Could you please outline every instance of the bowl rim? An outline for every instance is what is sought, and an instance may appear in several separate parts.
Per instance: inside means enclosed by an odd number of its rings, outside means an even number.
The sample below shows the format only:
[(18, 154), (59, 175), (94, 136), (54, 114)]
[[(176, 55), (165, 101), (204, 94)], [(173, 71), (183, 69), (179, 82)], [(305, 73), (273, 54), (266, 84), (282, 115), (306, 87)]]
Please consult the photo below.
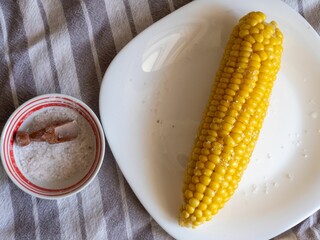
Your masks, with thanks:
[[(101, 123), (96, 115), (89, 106), (82, 101), (74, 97), (65, 94), (55, 93), (48, 94), (43, 94), (30, 99), (19, 106), (15, 110), (10, 116), (7, 120), (2, 130), (0, 142), (0, 153), (2, 165), (7, 175), (15, 185), (23, 191), (35, 197), (50, 200), (54, 200), (68, 197), (80, 192), (85, 188), (91, 183), (98, 173), (102, 165), (104, 159), (105, 151), (105, 137), (103, 129)], [(5, 144), (8, 144), (4, 140), (8, 129), (10, 124), (18, 113), (26, 107), (31, 103), (40, 101), (47, 98), (51, 99), (66, 99), (77, 104), (85, 109), (92, 119), (96, 126), (97, 130), (97, 134), (95, 134), (95, 138), (100, 142), (100, 151), (98, 152), (100, 156), (97, 160), (97, 164), (95, 168), (88, 178), (82, 183), (77, 187), (66, 193), (58, 195), (43, 195), (40, 193), (33, 192), (21, 185), (10, 172), (6, 163), (3, 149)], [(74, 184), (78, 184), (83, 178), (77, 182)], [(13, 124), (17, 126), (17, 123)], [(34, 185), (39, 186), (33, 183)]]

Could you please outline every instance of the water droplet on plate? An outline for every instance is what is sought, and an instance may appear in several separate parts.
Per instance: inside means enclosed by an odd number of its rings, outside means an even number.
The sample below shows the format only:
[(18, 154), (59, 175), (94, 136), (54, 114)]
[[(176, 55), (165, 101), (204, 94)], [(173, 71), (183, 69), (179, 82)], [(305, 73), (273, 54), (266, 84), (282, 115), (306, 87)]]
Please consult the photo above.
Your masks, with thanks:
[(269, 187), (268, 183), (265, 183), (264, 186), (264, 193), (267, 194), (269, 193)]
[(187, 156), (184, 154), (178, 154), (177, 157), (177, 161), (181, 166), (184, 170), (185, 169), (187, 165), (188, 156)]
[(258, 188), (254, 183), (251, 188), (251, 192), (254, 193), (256, 193), (258, 189)]
[(285, 175), (287, 176), (286, 177), (291, 181), (293, 180), (294, 175), (290, 173), (289, 173)]
[(312, 99), (310, 99), (309, 102), (309, 104), (314, 105), (315, 103), (316, 102)]
[(310, 113), (310, 116), (314, 119), (318, 118), (318, 112), (313, 111), (315, 112)]
[(301, 140), (297, 141), (296, 145), (298, 148), (301, 144), (301, 141), (299, 141)]

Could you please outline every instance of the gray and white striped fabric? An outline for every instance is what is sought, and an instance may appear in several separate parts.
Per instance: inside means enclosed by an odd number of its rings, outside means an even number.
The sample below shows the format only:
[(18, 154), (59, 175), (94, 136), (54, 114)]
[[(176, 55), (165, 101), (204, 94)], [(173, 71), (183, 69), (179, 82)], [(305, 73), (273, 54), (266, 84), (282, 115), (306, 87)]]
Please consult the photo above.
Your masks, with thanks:
[[(191, 0), (36, 0), (32, 1), (24, 0), (19, 1), (1, 0), (0, 6), (0, 131), (13, 110), (27, 100), (37, 95), (56, 92), (70, 95), (83, 100), (98, 114), (98, 93), (103, 74), (114, 57), (133, 37), (150, 25)], [(45, 201), (30, 196), (19, 190), (9, 179), (0, 165), (0, 239), (91, 239), (148, 239), (172, 239), (147, 213), (134, 195), (121, 173), (108, 146), (102, 168), (94, 182), (77, 195), (59, 201)], [(316, 213), (305, 221), (274, 239), (320, 239), (320, 214)], [(316, 30), (320, 33), (320, 0), (283, 0), (306, 18)]]

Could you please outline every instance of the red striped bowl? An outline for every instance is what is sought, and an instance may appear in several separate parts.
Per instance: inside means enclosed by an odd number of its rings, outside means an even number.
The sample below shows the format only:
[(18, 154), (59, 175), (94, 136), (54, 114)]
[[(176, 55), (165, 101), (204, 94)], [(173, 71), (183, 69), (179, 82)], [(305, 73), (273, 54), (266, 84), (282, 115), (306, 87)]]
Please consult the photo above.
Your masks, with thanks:
[[(92, 110), (85, 104), (79, 100), (69, 96), (61, 94), (48, 94), (36, 97), (28, 101), (22, 105), (11, 115), (3, 129), (1, 137), (1, 157), (4, 168), (11, 180), (21, 189), (27, 193), (39, 198), (50, 199), (54, 199), (66, 197), (74, 194), (84, 189), (94, 178), (97, 174), (103, 161), (105, 149), (105, 142), (103, 130), (98, 119)], [(56, 107), (54, 106), (68, 108), (76, 111), (88, 122), (91, 127), (95, 137), (95, 155), (91, 165), (86, 171), (86, 172), (79, 174), (83, 176), (75, 182), (52, 188), (33, 182), (24, 175), (20, 165), (15, 157), (14, 150), (15, 141), (14, 140), (14, 136), (24, 122), (30, 115), (34, 116), (45, 108)]]

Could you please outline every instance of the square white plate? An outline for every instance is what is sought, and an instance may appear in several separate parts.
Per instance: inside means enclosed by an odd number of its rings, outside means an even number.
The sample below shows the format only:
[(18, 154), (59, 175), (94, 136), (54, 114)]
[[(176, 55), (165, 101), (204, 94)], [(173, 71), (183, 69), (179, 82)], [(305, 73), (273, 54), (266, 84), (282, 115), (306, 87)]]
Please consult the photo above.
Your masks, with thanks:
[[(130, 42), (116, 57), (105, 74), (100, 94), (100, 112), (107, 139), (121, 170), (135, 193), (146, 209), (159, 224), (170, 234), (177, 239), (268, 239), (286, 230), (306, 218), (320, 207), (320, 162), (318, 158), (320, 151), (318, 145), (320, 138), (320, 93), (320, 43), (319, 36), (303, 18), (282, 2), (274, 0), (265, 1), (199, 0), (187, 5), (154, 24)], [(181, 191), (185, 165), (212, 85), (214, 76), (227, 40), (232, 28), (242, 16), (249, 12), (258, 10), (265, 12), (268, 21), (275, 20), (284, 34), (284, 51), (281, 68), (274, 89), (268, 114), (252, 159), (236, 193), (226, 205), (212, 220), (195, 230), (179, 227), (177, 218), (182, 201)]]

